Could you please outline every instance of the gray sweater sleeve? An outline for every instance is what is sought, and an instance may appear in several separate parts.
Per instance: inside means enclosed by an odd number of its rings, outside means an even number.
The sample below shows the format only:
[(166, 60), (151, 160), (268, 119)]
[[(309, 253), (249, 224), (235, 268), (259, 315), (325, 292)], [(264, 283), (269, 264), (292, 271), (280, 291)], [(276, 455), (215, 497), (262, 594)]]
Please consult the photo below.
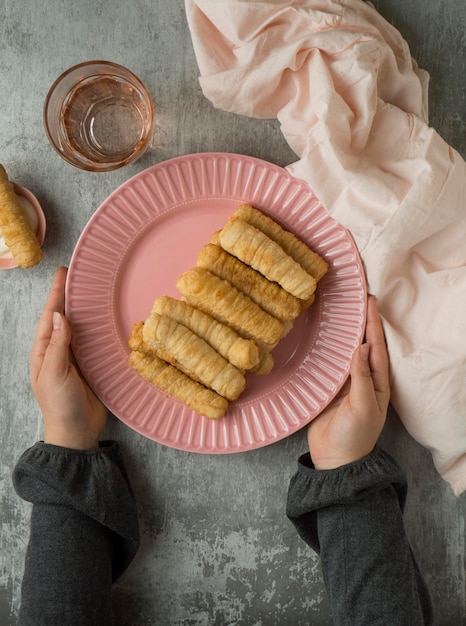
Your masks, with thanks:
[(112, 623), (111, 606), (111, 583), (124, 572), (135, 555), (139, 544), (137, 511), (123, 460), (117, 444), (112, 442), (101, 442), (99, 450), (79, 451), (41, 443), (37, 443), (23, 454), (13, 471), (13, 483), (19, 496), (32, 503), (30, 535), (26, 556), (23, 580), (19, 624), (26, 626), (65, 624), (69, 626), (95, 625), (106, 626)]
[(373, 453), (354, 463), (330, 471), (316, 471), (308, 453), (299, 459), (297, 472), (290, 482), (287, 504), (287, 515), (305, 542), (320, 555), (324, 581), (330, 599), (335, 626), (413, 626), (433, 624), (432, 610), (429, 593), (419, 571), (405, 533), (402, 516), (407, 490), (405, 476), (394, 459), (380, 448), (376, 448)]

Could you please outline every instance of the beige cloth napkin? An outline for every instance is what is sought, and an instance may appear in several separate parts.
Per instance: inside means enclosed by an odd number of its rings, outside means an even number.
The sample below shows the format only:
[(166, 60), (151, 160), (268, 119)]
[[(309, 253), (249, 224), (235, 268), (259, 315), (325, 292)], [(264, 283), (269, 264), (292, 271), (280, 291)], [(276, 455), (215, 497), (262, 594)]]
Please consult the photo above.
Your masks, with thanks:
[(351, 231), (364, 262), (370, 292), (375, 294), (384, 322), (392, 370), (392, 403), (410, 434), (421, 444), (431, 450), (436, 468), (458, 495), (466, 489), (466, 215), (465, 190), (466, 162), (427, 124), (428, 75), (417, 67), (402, 36), (367, 3), (360, 0), (296, 0), (289, 2), (274, 0), (186, 0), (187, 15), (201, 76), (200, 81), (204, 94), (216, 107), (247, 116), (279, 119), (284, 137), (300, 159), (288, 168), (291, 173), (307, 181), (331, 215)]

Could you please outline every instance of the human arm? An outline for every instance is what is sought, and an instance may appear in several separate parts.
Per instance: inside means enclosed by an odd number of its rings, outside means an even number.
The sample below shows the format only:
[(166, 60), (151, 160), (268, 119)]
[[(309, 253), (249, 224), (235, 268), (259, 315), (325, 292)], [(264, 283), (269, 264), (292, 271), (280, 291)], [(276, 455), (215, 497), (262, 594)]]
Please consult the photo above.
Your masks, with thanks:
[(15, 490), (24, 499), (32, 503), (31, 526), (24, 571), (19, 622), (22, 626), (42, 623), (76, 625), (86, 624), (104, 626), (111, 623), (111, 584), (127, 567), (138, 549), (139, 537), (136, 507), (124, 463), (116, 443), (99, 441), (106, 419), (106, 411), (79, 374), (69, 349), (70, 331), (64, 312), (64, 292), (66, 268), (59, 268), (38, 326), (31, 354), (31, 383), (43, 415), (45, 437), (22, 455), (13, 472)]
[(14, 486), (20, 496), (33, 504), (31, 517), (30, 532), (21, 591), (19, 626), (36, 626), (40, 624), (65, 624), (69, 626), (107, 626), (112, 623), (111, 608), (111, 586), (113, 581), (121, 575), (135, 556), (139, 543), (138, 519), (134, 500), (122, 457), (117, 444), (112, 442), (101, 442), (99, 449), (77, 450), (38, 442), (23, 454), (16, 465), (13, 475)]
[(323, 574), (336, 626), (404, 624), (411, 626), (432, 624), (432, 612), (429, 594), (420, 574), (405, 533), (402, 516), (407, 487), (404, 475), (395, 460), (375, 445), (385, 422), (389, 399), (388, 359), (381, 325), (374, 299), (369, 298), (366, 332), (367, 343), (357, 349), (351, 363), (351, 379), (338, 400), (312, 422), (308, 430), (309, 453), (300, 457), (297, 474), (291, 479), (287, 504), (287, 514), (302, 538), (320, 555)]

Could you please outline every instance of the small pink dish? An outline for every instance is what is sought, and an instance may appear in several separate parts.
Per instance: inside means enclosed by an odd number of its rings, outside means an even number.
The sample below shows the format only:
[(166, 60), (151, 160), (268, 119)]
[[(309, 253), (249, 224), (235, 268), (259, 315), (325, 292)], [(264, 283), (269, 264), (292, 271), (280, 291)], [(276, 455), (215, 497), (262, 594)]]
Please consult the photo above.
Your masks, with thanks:
[[(13, 183), (14, 191), (22, 203), (26, 202), (29, 204), (32, 210), (31, 212), (35, 222), (35, 231), (38, 240), (41, 246), (45, 238), (46, 228), (46, 219), (40, 204), (34, 194), (27, 189), (17, 184)], [(9, 269), (18, 267), (17, 263), (11, 254), (0, 255), (0, 270)]]

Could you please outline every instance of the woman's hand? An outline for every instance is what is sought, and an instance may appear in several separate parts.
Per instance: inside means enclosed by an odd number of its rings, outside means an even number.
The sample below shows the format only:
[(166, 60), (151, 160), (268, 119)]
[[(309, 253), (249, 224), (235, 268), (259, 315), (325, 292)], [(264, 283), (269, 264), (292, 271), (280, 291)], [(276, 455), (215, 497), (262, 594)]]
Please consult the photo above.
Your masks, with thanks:
[(32, 388), (42, 412), (44, 425), (44, 442), (75, 449), (87, 449), (96, 448), (107, 418), (107, 411), (82, 378), (73, 363), (70, 348), (71, 333), (68, 322), (64, 315), (64, 293), (67, 269), (62, 266), (57, 272), (48, 298), (37, 327), (36, 334), (30, 357), (30, 371)]
[(308, 430), (308, 441), (311, 458), (316, 469), (332, 469), (355, 461), (372, 452), (385, 423), (390, 395), (389, 376), (389, 363), (383, 330), (374, 297), (369, 297), (366, 330), (366, 342), (357, 348), (353, 356), (351, 364), (350, 379), (334, 402), (315, 419), (310, 424)]

